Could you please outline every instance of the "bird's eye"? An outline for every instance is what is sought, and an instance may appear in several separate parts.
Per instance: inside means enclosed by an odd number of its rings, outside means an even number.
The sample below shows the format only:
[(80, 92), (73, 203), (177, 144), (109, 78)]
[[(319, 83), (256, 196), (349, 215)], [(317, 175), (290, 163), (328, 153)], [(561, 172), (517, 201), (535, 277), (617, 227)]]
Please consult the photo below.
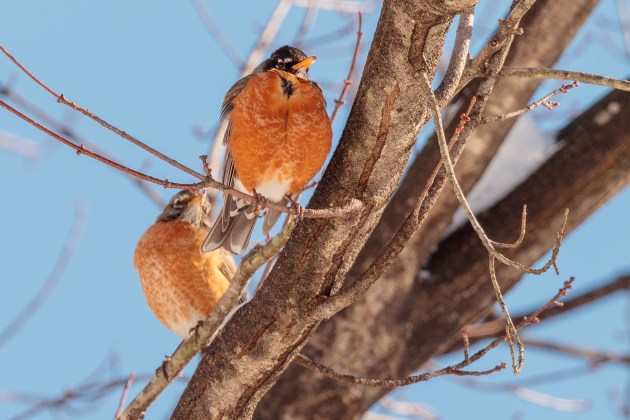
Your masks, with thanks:
[(277, 65), (276, 66), (278, 69), (283, 70), (285, 69), (285, 63), (282, 61), (278, 61)]
[(185, 207), (184, 206), (184, 201), (181, 199), (176, 199), (175, 201), (174, 199), (172, 206), (177, 209)]

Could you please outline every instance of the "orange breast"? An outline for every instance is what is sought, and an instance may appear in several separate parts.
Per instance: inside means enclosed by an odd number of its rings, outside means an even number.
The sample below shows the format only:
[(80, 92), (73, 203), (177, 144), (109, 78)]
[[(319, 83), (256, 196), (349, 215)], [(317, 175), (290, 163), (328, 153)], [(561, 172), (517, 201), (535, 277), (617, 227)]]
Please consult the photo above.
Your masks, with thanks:
[(134, 264), (138, 271), (145, 296), (150, 307), (161, 322), (178, 335), (186, 337), (198, 321), (206, 318), (229, 286), (229, 280), (223, 272), (234, 272), (234, 263), (230, 256), (222, 249), (209, 253), (201, 253), (200, 248), (208, 232), (181, 220), (166, 222), (157, 222), (146, 231), (139, 241), (134, 254)]
[[(332, 131), (323, 96), (320, 90), (310, 82), (301, 80), (289, 73), (277, 71), (269, 71), (254, 76), (234, 101), (234, 107), (230, 115), (232, 129), (227, 147), (232, 152), (236, 173), (243, 184), (249, 191), (264, 182), (277, 178), (290, 181), (288, 195), (300, 191), (321, 168), (331, 148)], [(281, 75), (292, 83), (293, 91), (289, 96), (283, 92)]]

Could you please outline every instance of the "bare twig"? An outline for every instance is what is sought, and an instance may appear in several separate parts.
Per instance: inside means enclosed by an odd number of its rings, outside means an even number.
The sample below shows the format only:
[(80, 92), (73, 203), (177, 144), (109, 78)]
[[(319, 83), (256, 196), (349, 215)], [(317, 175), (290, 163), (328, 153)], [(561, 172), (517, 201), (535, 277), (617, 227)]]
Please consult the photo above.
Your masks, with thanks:
[(435, 92), (436, 97), (440, 106), (443, 107), (453, 96), (458, 86), (468, 59), (474, 21), (474, 7), (459, 15), (459, 21), (453, 48), (447, 69), (443, 79)]
[[(329, 10), (347, 13), (353, 13), (360, 9), (367, 10), (373, 9), (376, 3), (375, 1), (340, 0), (317, 0), (316, 8), (323, 10)], [(299, 7), (309, 7), (310, 3), (310, 0), (293, 0), (294, 6)]]
[(0, 50), (17, 66), (36, 83), (56, 98), (58, 103), (62, 103), (79, 112), (87, 116), (109, 130), (167, 163), (187, 173), (192, 176), (202, 180), (206, 177), (203, 175), (167, 156), (107, 122), (88, 110), (73, 102), (66, 99), (64, 95), (57, 93), (41, 81), (35, 76), (0, 44)]
[[(451, 161), (448, 144), (445, 137), (441, 119), (439, 106), (435, 97), (431, 91), (431, 85), (427, 75), (423, 74), (424, 79), (428, 93), (429, 104), (432, 109), (441, 156), (447, 176), (451, 183), (454, 193), (477, 235), (488, 252), (490, 277), (497, 300), (501, 309), (505, 316), (506, 326), (506, 332), (512, 360), (513, 371), (516, 375), (521, 371), (524, 361), (524, 347), (517, 333), (517, 329), (510, 316), (506, 306), (496, 277), (495, 264), (495, 258), (507, 265), (531, 274), (541, 274), (553, 266), (558, 271), (556, 261), (567, 222), (568, 208), (565, 212), (562, 228), (558, 234), (556, 245), (548, 262), (541, 269), (535, 269), (511, 260), (495, 249), (496, 242), (490, 240), (477, 220), (468, 203), (454, 173), (454, 166)], [(518, 350), (518, 358), (516, 358), (513, 347), (515, 343)], [(522, 226), (521, 233), (524, 230)]]
[[(442, 166), (442, 161), (439, 161), (426, 183), (425, 188), (417, 200), (413, 210), (387, 245), (384, 250), (364, 272), (354, 280), (350, 286), (331, 296), (312, 310), (310, 316), (318, 320), (327, 319), (354, 302), (368, 290), (378, 280), (422, 223), (426, 217), (431, 201), (434, 201), (439, 193), (441, 186), (436, 188), (435, 183)], [(469, 115), (476, 102), (476, 97), (473, 97), (466, 112), (460, 116), (460, 121), (449, 143), (449, 148), (454, 145), (463, 131), (464, 127), (470, 120)]]
[[(349, 22), (339, 29), (316, 36), (307, 40), (303, 43), (303, 47), (307, 48), (312, 48), (319, 45), (325, 45), (325, 44), (337, 41), (341, 38), (343, 38), (350, 34), (355, 28), (355, 23)], [(325, 83), (320, 83), (321, 86)]]
[(524, 68), (504, 67), (499, 74), (502, 77), (512, 76), (510, 77), (539, 78), (565, 80), (572, 80), (583, 83), (608, 87), (624, 91), (630, 91), (630, 81), (626, 80), (616, 79), (604, 76), (582, 72), (566, 70), (559, 70), (547, 68)]
[[(309, 315), (316, 320), (327, 319), (354, 302), (368, 290), (382, 275), (392, 263), (396, 257), (425, 220), (428, 212), (432, 207), (447, 181), (446, 171), (442, 169), (443, 159), (436, 166), (426, 183), (425, 188), (414, 205), (413, 209), (381, 253), (375, 259), (372, 263), (351, 285), (325, 300), (312, 309)], [(460, 121), (448, 146), (452, 147), (453, 161), (457, 161), (474, 130), (478, 124), (476, 120), (483, 111), (497, 81), (497, 75), (504, 62), (512, 42), (511, 37), (503, 47), (499, 54), (494, 55), (490, 60), (488, 77), (482, 81), (465, 114), (460, 115)], [(433, 94), (429, 87), (428, 93), (433, 98)], [(475, 117), (474, 121), (471, 116)]]
[[(378, 401), (378, 405), (379, 405), (391, 413), (405, 416), (407, 418), (427, 420), (439, 420), (440, 417), (438, 416), (433, 408), (427, 405), (415, 402), (409, 402), (395, 399), (389, 396), (385, 396)], [(399, 420), (400, 416), (392, 417), (387, 416), (382, 418), (377, 417), (372, 419), (370, 415), (369, 417), (370, 412), (363, 418), (366, 420)]]
[[(120, 164), (112, 160), (90, 150), (81, 145), (77, 145), (60, 135), (45, 127), (6, 103), (0, 99), (0, 106), (57, 140), (76, 151), (78, 155), (86, 155), (98, 161), (135, 177), (167, 188), (174, 188), (192, 190), (196, 190), (204, 188), (212, 188), (220, 190), (251, 203), (255, 202), (256, 198), (233, 188), (228, 187), (221, 183), (215, 180), (209, 175), (204, 176), (201, 182), (188, 184), (171, 182), (167, 179), (163, 180), (140, 172)], [(331, 218), (340, 217), (357, 212), (362, 208), (362, 204), (358, 200), (354, 200), (344, 207), (319, 210), (309, 209), (305, 209), (303, 213), (303, 217), (308, 218)], [(271, 202), (267, 201), (265, 206), (271, 209), (290, 214), (298, 214), (295, 209)]]
[(0, 129), (0, 148), (10, 153), (13, 153), (24, 158), (31, 160), (35, 160), (41, 157), (44, 151), (40, 144), (28, 139), (16, 135), (8, 131)]
[(525, 237), (526, 232), (527, 210), (527, 206), (523, 205), (521, 220), (521, 227), (519, 236), (514, 243), (504, 243), (493, 241), (491, 241), (492, 245), (497, 248), (508, 249), (512, 249), (517, 248), (521, 244)]
[(460, 84), (460, 88), (465, 85), (473, 78), (480, 74), (484, 74), (491, 57), (502, 49), (506, 45), (510, 44), (514, 35), (520, 34), (523, 30), (519, 30), (520, 21), (536, 0), (521, 0), (513, 2), (511, 9), (505, 19), (499, 20), (499, 27), (479, 54), (467, 64), (466, 68)]
[(85, 224), (87, 210), (84, 204), (78, 202), (71, 229), (54, 266), (47, 279), (38, 292), (11, 323), (0, 332), (0, 348), (6, 344), (31, 318), (35, 314), (51, 295), (62, 278), (64, 273), (76, 250)]
[(349, 70), (338, 99), (335, 99), (335, 105), (331, 117), (331, 124), (333, 124), (339, 109), (344, 103), (344, 98), (352, 82), (352, 77), (358, 56), (360, 48), (362, 38), (363, 34), (362, 29), (362, 18), (363, 14), (361, 10), (358, 13), (358, 24), (357, 37), (354, 51), (353, 56)]
[(232, 44), (230, 40), (223, 33), (218, 25), (214, 22), (208, 9), (203, 0), (192, 0), (194, 6), (202, 22), (211, 36), (225, 53), (235, 66), (239, 69), (243, 67), (244, 63), (243, 59), (239, 55), (236, 48)]
[(438, 370), (408, 377), (403, 379), (385, 380), (381, 380), (361, 377), (339, 373), (332, 369), (314, 361), (307, 356), (299, 353), (294, 360), (299, 364), (333, 379), (343, 382), (362, 385), (379, 387), (392, 388), (403, 386), (419, 382), (427, 381), (436, 377), (445, 375), (466, 376), (480, 376), (492, 374), (507, 367), (505, 363), (500, 364), (491, 369), (483, 371), (464, 371), (453, 366)]
[(479, 122), (483, 124), (485, 123), (501, 121), (519, 116), (536, 108), (541, 105), (545, 106), (547, 109), (551, 110), (560, 104), (557, 102), (550, 102), (547, 100), (556, 95), (562, 93), (567, 93), (571, 89), (579, 86), (578, 82), (574, 82), (567, 85), (563, 84), (560, 88), (556, 89), (548, 94), (523, 108), (505, 114), (486, 117), (482, 117)]
[[(125, 377), (108, 380), (103, 380), (91, 381), (82, 385), (69, 389), (64, 389), (57, 397), (47, 398), (37, 395), (5, 391), (0, 391), (0, 401), (14, 402), (33, 405), (30, 408), (11, 418), (14, 420), (31, 419), (38, 413), (46, 409), (50, 410), (63, 408), (74, 402), (84, 401), (88, 403), (92, 403), (107, 396), (112, 392), (117, 391), (129, 381), (129, 377)], [(134, 379), (141, 380), (147, 380), (149, 375), (137, 375)]]
[[(49, 114), (24, 97), (15, 92), (10, 86), (5, 84), (4, 86), (0, 86), (0, 95), (4, 96), (23, 109), (50, 128), (64, 135), (75, 143), (82, 144), (94, 152), (111, 159), (105, 152), (97, 147), (86, 139), (80, 136), (68, 125), (55, 119)], [(161, 196), (145, 182), (132, 176), (122, 173), (125, 178), (132, 181), (146, 196), (160, 208), (163, 208), (165, 204)]]
[(279, 1), (261, 34), (256, 46), (251, 52), (243, 68), (242, 67), (241, 77), (250, 73), (263, 59), (263, 55), (276, 36), (281, 27), (283, 22), (291, 8), (293, 4), (293, 0), (279, 0)]
[(117, 419), (122, 413), (125, 406), (127, 396), (130, 388), (136, 377), (134, 373), (131, 373), (124, 385), (123, 390), (119, 404), (116, 412), (113, 419)]
[(264, 246), (255, 246), (242, 260), (239, 268), (230, 282), (229, 288), (219, 301), (211, 314), (195, 330), (190, 337), (185, 340), (167, 360), (161, 368), (157, 370), (155, 375), (118, 418), (123, 419), (136, 419), (141, 418), (145, 410), (170, 383), (173, 378), (184, 368), (201, 349), (208, 346), (228, 316), (231, 310), (235, 307), (249, 280), (264, 263), (275, 256), (288, 240), (296, 224), (288, 224), (283, 230)]
[(566, 344), (554, 343), (532, 339), (523, 340), (527, 345), (541, 349), (547, 350), (583, 358), (593, 364), (608, 363), (618, 363), (628, 365), (630, 365), (630, 354), (622, 354), (598, 351), (598, 350), (567, 345)]
[[(466, 350), (464, 360), (451, 366), (438, 370), (408, 377), (403, 379), (383, 380), (361, 377), (340, 373), (328, 367), (314, 361), (307, 356), (299, 353), (294, 360), (301, 365), (337, 380), (348, 383), (391, 388), (428, 380), (438, 376), (446, 375), (467, 376), (480, 376), (490, 374), (505, 368), (505, 363), (496, 366), (492, 369), (485, 371), (462, 371), (461, 369), (468, 366), (482, 358), (489, 351), (506, 341), (509, 343), (512, 338), (509, 331), (506, 335), (496, 339), (470, 357)], [(557, 304), (559, 298), (565, 296), (567, 292), (572, 286), (574, 279), (573, 278), (564, 282), (563, 285), (553, 297), (528, 317), (522, 320), (518, 325), (514, 327), (514, 331), (539, 322), (539, 315), (552, 306)], [(465, 341), (468, 341), (464, 333)]]
[[(541, 321), (546, 319), (568, 314), (571, 311), (620, 291), (627, 290), (630, 286), (630, 276), (626, 275), (615, 279), (602, 286), (597, 287), (589, 291), (562, 302), (562, 306), (555, 305), (545, 310), (539, 317)], [(484, 322), (467, 325), (465, 329), (466, 334), (471, 344), (483, 339), (494, 338), (504, 333), (505, 327), (505, 321), (502, 317)], [(523, 313), (511, 317), (517, 324), (528, 318), (531, 311), (524, 311)], [(444, 351), (444, 354), (460, 350), (462, 345), (456, 344)]]
[(317, 6), (318, 0), (308, 0), (308, 5), (300, 26), (296, 33), (293, 43), (294, 47), (301, 48), (307, 33), (310, 30), (314, 23), (319, 10), (316, 6)]

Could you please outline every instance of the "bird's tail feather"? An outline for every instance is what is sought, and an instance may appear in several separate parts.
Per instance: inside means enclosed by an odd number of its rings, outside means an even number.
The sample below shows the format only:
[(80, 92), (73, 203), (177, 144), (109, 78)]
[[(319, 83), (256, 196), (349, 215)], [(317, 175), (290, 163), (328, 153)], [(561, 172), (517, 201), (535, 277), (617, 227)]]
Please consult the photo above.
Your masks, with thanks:
[(242, 207), (238, 200), (230, 196), (225, 201), (221, 213), (215, 222), (209, 234), (203, 243), (201, 248), (203, 252), (209, 252), (221, 247), (226, 249), (235, 254), (241, 254), (247, 247), (253, 231), (257, 218), (254, 212), (253, 206), (249, 205)]
[[(277, 222), (282, 214), (282, 212), (271, 209), (269, 209), (264, 219), (263, 223), (262, 230), (265, 235), (268, 235), (273, 227)], [(283, 206), (287, 206), (289, 201), (286, 197), (282, 199), (282, 201), (277, 203)]]

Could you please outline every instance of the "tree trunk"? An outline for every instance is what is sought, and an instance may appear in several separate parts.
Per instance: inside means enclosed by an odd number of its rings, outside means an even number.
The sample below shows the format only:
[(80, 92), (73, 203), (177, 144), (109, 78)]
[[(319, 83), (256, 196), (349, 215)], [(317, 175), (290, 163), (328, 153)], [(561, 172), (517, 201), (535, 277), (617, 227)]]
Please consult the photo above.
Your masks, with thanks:
[(344, 205), (352, 199), (359, 199), (364, 206), (360, 215), (351, 220), (324, 220), (308, 219), (299, 223), (264, 284), (251, 301), (236, 313), (224, 329), (206, 350), (173, 415), (177, 419), (239, 418), (251, 416), (259, 400), (300, 350), (318, 322), (309, 316), (309, 311), (343, 280), (352, 263), (379, 219), (386, 204), (399, 181), (422, 122), (426, 120), (427, 109), (421, 72), (426, 71), (431, 78), (435, 72), (447, 30), (455, 14), (472, 6), (475, 2), (437, 2), (387, 0), (384, 4), (357, 96), (338, 147), (310, 204), (313, 209)]

